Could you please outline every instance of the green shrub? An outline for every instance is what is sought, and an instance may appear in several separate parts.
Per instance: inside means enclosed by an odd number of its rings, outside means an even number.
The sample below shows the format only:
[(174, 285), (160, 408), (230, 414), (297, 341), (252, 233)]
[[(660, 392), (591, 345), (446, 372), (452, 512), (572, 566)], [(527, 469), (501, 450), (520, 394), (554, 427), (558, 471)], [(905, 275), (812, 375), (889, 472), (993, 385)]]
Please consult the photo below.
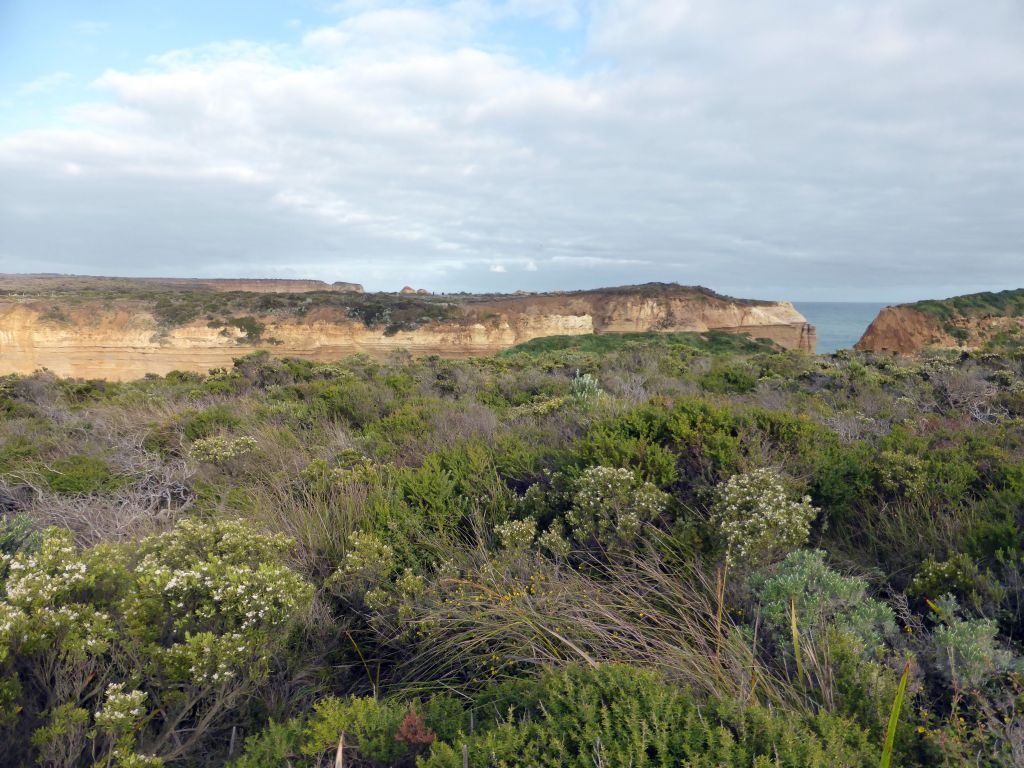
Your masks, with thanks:
[(41, 470), (42, 478), (48, 489), (56, 493), (71, 495), (87, 495), (109, 493), (121, 488), (126, 482), (127, 478), (115, 474), (108, 464), (103, 459), (93, 456), (75, 455), (53, 461)]
[(942, 562), (929, 558), (921, 566), (911, 583), (908, 593), (919, 598), (932, 599), (947, 594), (952, 594), (978, 610), (998, 599), (1000, 590), (989, 573), (983, 573), (973, 559), (965, 553), (959, 553)]
[(39, 546), (40, 534), (32, 520), (26, 514), (17, 514), (0, 519), (0, 555), (12, 555), (21, 550), (32, 550)]
[(663, 348), (673, 352), (683, 351), (716, 354), (744, 353), (749, 354), (771, 351), (774, 347), (770, 342), (755, 340), (746, 335), (713, 331), (702, 334), (682, 332), (674, 333), (605, 333), (597, 335), (553, 336), (538, 338), (511, 348), (498, 354), (499, 358), (513, 359), (517, 356), (526, 355), (533, 357), (552, 356), (556, 353), (573, 352), (603, 356), (637, 347)]
[[(247, 739), (243, 756), (232, 764), (233, 768), (274, 768), (288, 764), (298, 768), (318, 766), (334, 759), (341, 735), (344, 734), (346, 763), (362, 766), (412, 766), (414, 757), (433, 741), (431, 734), (457, 738), (464, 728), (465, 715), (462, 704), (447, 696), (434, 696), (427, 700), (377, 699), (367, 697), (329, 698), (319, 701), (307, 716), (295, 718), (283, 724), (271, 723), (263, 732)], [(403, 725), (408, 718), (417, 721), (425, 728), (426, 744), (417, 742)]]
[(877, 466), (877, 470), (881, 487), (890, 494), (898, 496), (917, 497), (921, 496), (928, 487), (928, 481), (925, 462), (916, 456), (907, 454), (900, 451), (887, 450), (881, 453)]
[(744, 394), (753, 391), (757, 384), (757, 378), (751, 372), (740, 366), (723, 364), (715, 366), (707, 373), (702, 376), (700, 380), (701, 387), (706, 391), (725, 394)]
[(29, 466), (31, 459), (37, 456), (41, 448), (43, 448), (42, 441), (36, 436), (28, 434), (16, 434), (9, 437), (0, 447), (0, 475), (6, 475)]
[(998, 625), (994, 620), (986, 619), (965, 620), (959, 617), (959, 606), (951, 595), (935, 600), (936, 612), (941, 622), (934, 630), (932, 638), (937, 666), (955, 689), (963, 691), (979, 688), (997, 674), (1019, 666), (1019, 662), (1008, 649), (1004, 648), (997, 639)]
[(669, 426), (672, 417), (663, 404), (646, 404), (617, 415), (598, 420), (584, 436), (576, 449), (577, 460), (581, 466), (597, 465), (629, 468), (635, 470), (641, 478), (660, 487), (666, 487), (678, 481), (677, 456), (670, 446), (671, 438)]
[(648, 767), (685, 765), (697, 768), (745, 768), (749, 766), (808, 768), (877, 766), (880, 750), (868, 741), (865, 733), (848, 721), (825, 715), (810, 717), (771, 715), (766, 709), (723, 701), (698, 703), (684, 690), (666, 683), (652, 673), (627, 666), (603, 666), (593, 670), (577, 668), (545, 674), (530, 693), (516, 683), (512, 696), (494, 696), (511, 702), (509, 710), (497, 712), (502, 720), (481, 723), (482, 732), (435, 745), (430, 757), (422, 761), (423, 768), (458, 768), (462, 765), (460, 741), (469, 747), (470, 765), (497, 768), (528, 765), (564, 768), (591, 768), (595, 765)]
[(223, 325), (233, 327), (243, 331), (243, 336), (238, 339), (239, 343), (255, 343), (260, 341), (266, 326), (250, 315), (245, 317), (233, 318), (224, 322)]
[(183, 431), (184, 436), (190, 441), (194, 441), (210, 437), (222, 430), (229, 430), (237, 428), (241, 423), (239, 418), (226, 406), (214, 406), (189, 418), (185, 424)]

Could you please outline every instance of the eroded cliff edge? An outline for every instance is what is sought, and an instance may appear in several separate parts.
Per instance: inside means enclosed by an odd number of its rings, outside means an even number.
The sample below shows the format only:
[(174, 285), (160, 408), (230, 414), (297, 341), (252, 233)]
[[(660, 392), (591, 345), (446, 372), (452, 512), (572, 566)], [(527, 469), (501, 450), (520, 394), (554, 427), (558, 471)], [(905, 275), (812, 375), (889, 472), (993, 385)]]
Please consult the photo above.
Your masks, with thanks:
[(226, 291), (219, 287), (131, 286), (33, 290), (9, 288), (0, 277), (0, 373), (30, 373), (43, 367), (64, 376), (126, 380), (178, 370), (199, 372), (230, 365), (233, 359), (257, 348), (267, 348), (276, 355), (328, 361), (359, 352), (381, 357), (398, 350), (451, 357), (488, 355), (543, 336), (646, 331), (724, 331), (768, 339), (784, 348), (815, 351), (815, 330), (790, 303), (732, 299), (705, 289), (662, 284), (551, 294), (468, 296), (402, 296), (394, 294), (359, 294), (336, 289), (295, 293)]
[(859, 350), (879, 353), (902, 354), (914, 354), (929, 348), (973, 351), (990, 349), (997, 350), (1024, 346), (1024, 288), (995, 293), (989, 292), (966, 295), (939, 300), (929, 300), (883, 308), (854, 347)]

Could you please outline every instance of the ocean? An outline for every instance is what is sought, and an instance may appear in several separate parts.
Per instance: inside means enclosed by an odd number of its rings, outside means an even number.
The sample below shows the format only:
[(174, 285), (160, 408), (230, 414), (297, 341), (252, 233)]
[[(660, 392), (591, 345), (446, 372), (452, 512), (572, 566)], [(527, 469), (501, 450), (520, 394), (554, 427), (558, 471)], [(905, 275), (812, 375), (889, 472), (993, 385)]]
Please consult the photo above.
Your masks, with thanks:
[(822, 302), (793, 302), (795, 306), (817, 330), (817, 352), (823, 354), (830, 353), (840, 349), (850, 348), (856, 343), (875, 317), (880, 309), (889, 305), (884, 303)]

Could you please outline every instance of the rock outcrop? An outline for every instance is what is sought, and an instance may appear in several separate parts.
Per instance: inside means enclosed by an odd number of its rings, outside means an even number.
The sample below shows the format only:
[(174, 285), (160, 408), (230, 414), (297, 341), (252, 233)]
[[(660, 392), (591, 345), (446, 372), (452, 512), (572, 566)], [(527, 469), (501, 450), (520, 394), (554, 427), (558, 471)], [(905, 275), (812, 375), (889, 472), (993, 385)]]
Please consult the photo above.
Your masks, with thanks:
[(942, 300), (932, 300), (883, 308), (854, 347), (858, 350), (894, 354), (914, 354), (928, 348), (972, 351), (990, 347), (994, 349), (1010, 345), (1017, 346), (1024, 341), (1024, 289), (1019, 290), (966, 295)]
[[(381, 357), (398, 350), (451, 357), (489, 355), (538, 337), (636, 331), (724, 331), (768, 339), (785, 348), (814, 352), (815, 331), (790, 303), (735, 300), (703, 289), (660, 284), (571, 293), (445, 297), (417, 295), (411, 318), (397, 323), (388, 303), (400, 301), (395, 295), (367, 294), (349, 300), (342, 297), (320, 304), (301, 304), (301, 310), (277, 309), (245, 318), (210, 320), (211, 315), (173, 324), (163, 319), (152, 299), (128, 298), (109, 300), (19, 296), (0, 297), (0, 373), (30, 373), (42, 367), (64, 376), (125, 380), (177, 370), (202, 371), (231, 365), (233, 359), (262, 346), (277, 355), (325, 361), (360, 352)], [(260, 328), (257, 342), (248, 336), (252, 327)]]
[(854, 347), (857, 350), (881, 353), (902, 354), (910, 354), (915, 353), (927, 347), (947, 347), (956, 346), (956, 340), (943, 330), (937, 319), (906, 306), (895, 306), (882, 309)]

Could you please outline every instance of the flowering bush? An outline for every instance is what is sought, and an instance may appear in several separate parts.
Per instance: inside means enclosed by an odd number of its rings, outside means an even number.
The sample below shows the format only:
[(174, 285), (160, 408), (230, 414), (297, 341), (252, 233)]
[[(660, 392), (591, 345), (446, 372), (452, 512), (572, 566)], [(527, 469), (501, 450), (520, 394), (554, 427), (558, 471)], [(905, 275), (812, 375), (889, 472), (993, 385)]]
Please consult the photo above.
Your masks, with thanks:
[(200, 743), (242, 697), (251, 693), (268, 675), (268, 661), (287, 638), (287, 627), (300, 615), (313, 596), (311, 587), (285, 565), (284, 556), (292, 546), (288, 538), (263, 534), (240, 521), (198, 522), (185, 520), (170, 532), (145, 539), (133, 548), (104, 545), (79, 550), (65, 529), (47, 529), (38, 550), (3, 557), (6, 577), (0, 595), (0, 700), (9, 716), (18, 710), (27, 722), (39, 722), (26, 755), (9, 757), (14, 762), (35, 759), (54, 764), (76, 764), (83, 754), (104, 752), (119, 765), (152, 765), (157, 758), (170, 760), (185, 756)]
[(754, 565), (770, 562), (803, 545), (808, 540), (810, 525), (818, 512), (807, 495), (796, 501), (791, 498), (780, 476), (771, 469), (760, 469), (749, 473), (735, 475), (719, 488), (711, 517), (725, 543), (727, 562)]
[(641, 481), (627, 468), (589, 467), (578, 480), (572, 508), (565, 516), (573, 536), (580, 543), (595, 542), (611, 551), (632, 547), (640, 535), (643, 524), (653, 520), (665, 510), (669, 497), (651, 483)]
[(536, 535), (536, 522), (530, 518), (522, 520), (511, 520), (495, 527), (495, 532), (499, 540), (502, 549), (514, 553), (521, 553), (530, 547)]
[(134, 750), (135, 735), (141, 727), (148, 710), (145, 705), (148, 697), (143, 691), (135, 690), (125, 692), (125, 683), (111, 683), (107, 688), (102, 706), (95, 714), (96, 728), (106, 736), (111, 745), (109, 757), (121, 768), (162, 765), (162, 761), (156, 757), (138, 754)]
[(256, 447), (257, 443), (253, 437), (244, 436), (232, 439), (220, 436), (214, 436), (197, 439), (190, 448), (190, 456), (197, 461), (221, 464), (249, 453)]

